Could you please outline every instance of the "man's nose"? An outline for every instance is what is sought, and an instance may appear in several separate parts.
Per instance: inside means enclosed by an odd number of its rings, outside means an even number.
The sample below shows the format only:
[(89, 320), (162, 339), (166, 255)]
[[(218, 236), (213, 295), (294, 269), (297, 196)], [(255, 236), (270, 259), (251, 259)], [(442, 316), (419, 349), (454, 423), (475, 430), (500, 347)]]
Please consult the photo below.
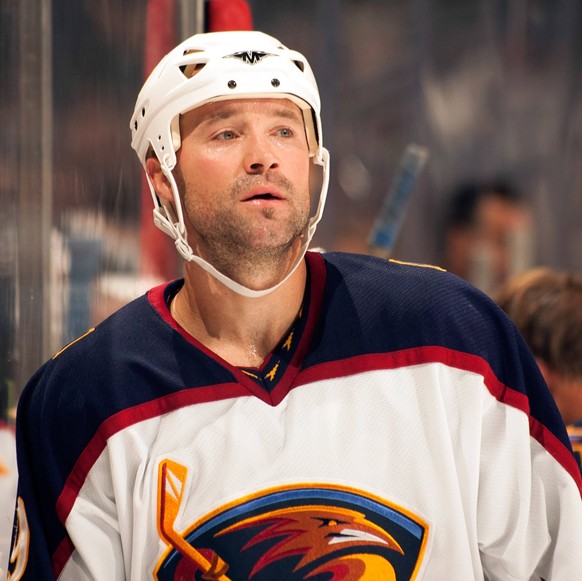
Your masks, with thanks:
[(279, 167), (279, 162), (274, 144), (269, 143), (268, 136), (261, 136), (253, 135), (248, 137), (244, 161), (245, 171), (250, 174), (261, 174)]

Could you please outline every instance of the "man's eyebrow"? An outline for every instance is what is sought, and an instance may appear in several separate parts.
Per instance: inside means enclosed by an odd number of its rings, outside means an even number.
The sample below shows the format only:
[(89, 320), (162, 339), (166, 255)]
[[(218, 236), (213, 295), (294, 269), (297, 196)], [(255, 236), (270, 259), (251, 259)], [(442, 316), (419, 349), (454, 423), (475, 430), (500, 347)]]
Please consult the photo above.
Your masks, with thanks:
[(223, 108), (216, 111), (214, 111), (205, 115), (200, 122), (207, 122), (209, 123), (216, 120), (224, 120), (234, 116), (237, 112), (230, 108)]
[[(241, 112), (234, 106), (232, 107), (225, 107), (207, 114), (202, 118), (201, 123), (211, 123), (214, 121), (222, 121), (234, 117)], [(285, 107), (278, 107), (272, 110), (271, 117), (280, 117), (299, 122), (303, 122), (303, 118), (300, 110), (296, 110)]]
[(277, 116), (290, 119), (291, 120), (295, 120), (300, 122), (304, 121), (300, 110), (285, 108), (279, 108), (275, 110), (273, 116)]

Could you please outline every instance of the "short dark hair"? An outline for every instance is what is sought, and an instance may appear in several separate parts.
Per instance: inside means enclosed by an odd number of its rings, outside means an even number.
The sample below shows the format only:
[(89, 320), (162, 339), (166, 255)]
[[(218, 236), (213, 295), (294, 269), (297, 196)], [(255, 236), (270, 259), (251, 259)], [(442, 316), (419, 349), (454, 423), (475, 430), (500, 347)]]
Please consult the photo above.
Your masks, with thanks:
[(496, 197), (511, 203), (519, 204), (522, 200), (522, 196), (516, 187), (507, 180), (497, 179), (499, 180), (466, 182), (457, 187), (449, 199), (448, 210), (445, 217), (445, 231), (453, 227), (458, 227), (471, 226), (475, 221), (479, 202), (486, 197)]

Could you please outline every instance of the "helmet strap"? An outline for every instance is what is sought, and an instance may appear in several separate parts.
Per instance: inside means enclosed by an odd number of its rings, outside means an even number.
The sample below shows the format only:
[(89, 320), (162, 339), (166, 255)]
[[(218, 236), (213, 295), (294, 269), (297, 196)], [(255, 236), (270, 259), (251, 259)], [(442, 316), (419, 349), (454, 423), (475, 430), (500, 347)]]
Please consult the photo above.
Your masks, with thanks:
[(174, 210), (166, 204), (161, 204), (148, 175), (148, 183), (154, 199), (154, 221), (157, 227), (173, 238), (179, 254), (187, 261), (195, 263), (232, 291), (240, 295), (250, 298), (260, 298), (273, 292), (286, 282), (302, 262), (316, 229), (316, 225), (320, 221), (325, 203), (329, 180), (329, 152), (322, 146), (320, 158), (314, 158), (314, 163), (323, 166), (322, 184), (316, 213), (310, 220), (305, 230), (304, 241), (301, 250), (289, 271), (282, 280), (275, 285), (266, 289), (256, 290), (244, 286), (225, 275), (204, 259), (194, 253), (187, 240), (187, 235), (178, 188), (172, 172), (166, 164), (162, 162), (162, 169), (170, 183), (174, 199)]

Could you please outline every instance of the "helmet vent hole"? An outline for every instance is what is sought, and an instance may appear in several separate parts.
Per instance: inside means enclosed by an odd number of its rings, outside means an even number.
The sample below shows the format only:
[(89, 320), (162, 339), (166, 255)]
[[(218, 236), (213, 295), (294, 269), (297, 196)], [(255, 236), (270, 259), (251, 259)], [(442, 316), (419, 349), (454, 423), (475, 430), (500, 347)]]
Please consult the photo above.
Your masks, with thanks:
[(137, 120), (135, 121), (134, 122), (134, 129), (137, 130), (138, 128), (138, 124)]
[(237, 85), (236, 81), (232, 80), (229, 80), (227, 84), (228, 88), (230, 89), (234, 89), (238, 86)]
[(145, 106), (143, 109), (142, 107), (141, 113), (142, 117), (145, 117), (146, 111)]
[(279, 79), (275, 78), (274, 77), (271, 81), (271, 85), (276, 88), (277, 87), (281, 86), (279, 85), (281, 84)]
[[(182, 74), (188, 79), (192, 78), (197, 74), (205, 67), (205, 63), (192, 63), (194, 64), (183, 65), (179, 67)], [(189, 51), (192, 52), (200, 52), (198, 51)]]
[(304, 72), (305, 67), (304, 62), (300, 61), (293, 61), (294, 63), (301, 72)]

